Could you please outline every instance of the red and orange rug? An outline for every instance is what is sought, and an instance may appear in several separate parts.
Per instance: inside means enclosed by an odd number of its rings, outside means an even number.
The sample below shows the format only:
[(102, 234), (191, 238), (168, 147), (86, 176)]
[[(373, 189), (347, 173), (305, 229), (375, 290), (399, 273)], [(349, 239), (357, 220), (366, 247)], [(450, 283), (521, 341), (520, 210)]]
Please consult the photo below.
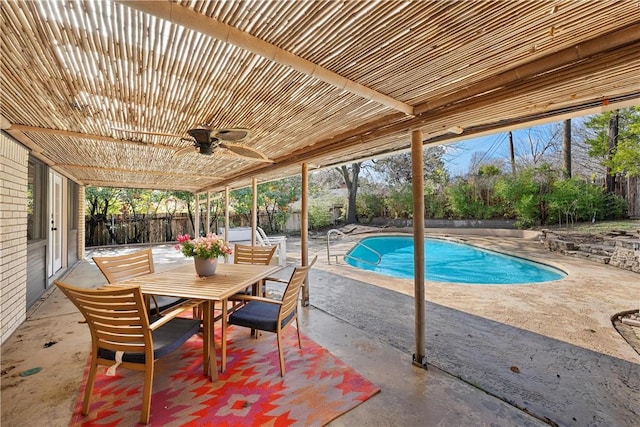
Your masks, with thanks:
[[(153, 387), (150, 426), (322, 426), (355, 407), (381, 390), (316, 343), (303, 335), (302, 349), (298, 349), (295, 331), (290, 326), (284, 333), (286, 372), (284, 378), (280, 377), (275, 334), (264, 333), (257, 341), (250, 337), (247, 329), (231, 327), (229, 331), (228, 363), (225, 373), (221, 373), (217, 382), (211, 382), (204, 377), (202, 371), (202, 337), (194, 337), (178, 350), (157, 362)], [(71, 421), (70, 426), (133, 426), (139, 422), (143, 373), (118, 368), (116, 377), (106, 376), (102, 367), (95, 383), (90, 412), (86, 417), (81, 415), (84, 386), (88, 371), (87, 367)]]

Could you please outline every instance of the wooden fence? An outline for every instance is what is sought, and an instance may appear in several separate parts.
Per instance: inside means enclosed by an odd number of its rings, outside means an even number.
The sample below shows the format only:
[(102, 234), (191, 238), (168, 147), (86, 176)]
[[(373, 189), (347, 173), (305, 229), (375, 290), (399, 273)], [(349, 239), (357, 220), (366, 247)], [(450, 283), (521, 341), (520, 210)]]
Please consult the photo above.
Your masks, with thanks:
[[(114, 245), (153, 243), (175, 242), (178, 235), (188, 234), (194, 236), (194, 230), (192, 222), (188, 215), (179, 215), (171, 216), (163, 214), (154, 215), (149, 214), (145, 215), (138, 215), (134, 217), (126, 215), (114, 215), (102, 220), (93, 220), (87, 216), (85, 223), (85, 247)], [(300, 232), (300, 213), (292, 213), (289, 217), (281, 232), (288, 233)], [(248, 226), (249, 224), (245, 217), (230, 217), (230, 222), (236, 226)], [(213, 220), (210, 229), (213, 233), (219, 228), (224, 227), (223, 221), (219, 218)], [(266, 214), (258, 216), (258, 224), (268, 224)], [(206, 219), (201, 224), (200, 234), (204, 233)], [(269, 234), (273, 231), (263, 227)]]
[(187, 234), (193, 235), (193, 228), (188, 216), (148, 215), (140, 215), (133, 217), (120, 215), (108, 216), (105, 220), (92, 221), (89, 217), (85, 223), (85, 243), (86, 247), (95, 246), (132, 244), (141, 243), (151, 243), (174, 242), (178, 235)]
[(624, 179), (619, 179), (616, 183), (618, 188), (616, 188), (616, 194), (618, 194), (625, 198), (628, 208), (628, 213), (631, 218), (640, 218), (640, 177), (636, 177), (630, 178), (628, 177)]

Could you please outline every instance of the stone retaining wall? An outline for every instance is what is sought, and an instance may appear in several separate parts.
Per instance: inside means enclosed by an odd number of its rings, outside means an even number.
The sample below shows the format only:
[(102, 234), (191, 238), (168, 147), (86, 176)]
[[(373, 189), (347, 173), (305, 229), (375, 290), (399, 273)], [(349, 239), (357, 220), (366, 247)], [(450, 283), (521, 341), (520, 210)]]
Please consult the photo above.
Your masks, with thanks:
[(615, 267), (640, 273), (640, 235), (636, 233), (614, 232), (604, 235), (587, 235), (547, 230), (541, 230), (541, 240), (550, 251), (557, 252), (569, 256), (580, 257), (595, 262), (611, 265)]

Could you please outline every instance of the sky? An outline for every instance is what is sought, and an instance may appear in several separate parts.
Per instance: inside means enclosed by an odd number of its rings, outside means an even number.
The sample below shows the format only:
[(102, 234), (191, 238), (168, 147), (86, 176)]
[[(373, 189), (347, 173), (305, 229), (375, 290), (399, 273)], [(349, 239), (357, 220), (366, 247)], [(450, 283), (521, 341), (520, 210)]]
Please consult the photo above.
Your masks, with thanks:
[[(467, 140), (452, 144), (446, 145), (445, 165), (451, 176), (463, 176), (468, 174), (474, 153), (481, 157), (481, 164), (492, 163), (491, 160), (499, 160), (508, 166), (510, 160), (509, 131), (503, 131), (495, 134)], [(557, 145), (557, 149), (561, 149), (562, 139), (562, 130), (563, 122), (552, 122), (527, 128), (512, 130), (516, 164), (523, 162), (528, 163), (532, 161), (534, 151), (538, 156), (543, 151), (548, 155), (558, 152), (551, 148), (543, 149), (552, 139)], [(572, 138), (575, 142), (577, 136), (575, 130), (576, 123), (580, 118), (572, 119)]]
[[(472, 157), (476, 152), (482, 156), (483, 162), (489, 163), (494, 159), (509, 161), (510, 156), (508, 132), (502, 132), (496, 134), (467, 140), (452, 144), (446, 146), (446, 153), (444, 157), (445, 165), (451, 176), (459, 176), (468, 174)], [(518, 131), (514, 131), (514, 145), (517, 144), (518, 135)]]

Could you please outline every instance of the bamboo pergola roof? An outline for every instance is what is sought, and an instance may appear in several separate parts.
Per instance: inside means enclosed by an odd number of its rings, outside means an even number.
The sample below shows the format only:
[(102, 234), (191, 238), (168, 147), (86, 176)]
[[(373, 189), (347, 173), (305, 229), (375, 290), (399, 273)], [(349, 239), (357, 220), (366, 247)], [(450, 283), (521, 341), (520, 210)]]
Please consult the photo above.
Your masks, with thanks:
[[(33, 155), (68, 177), (86, 185), (203, 191), (247, 186), (255, 176), (259, 182), (300, 173), (300, 164), (323, 168), (407, 149), (411, 143), (411, 131), (421, 129), (425, 144), (444, 143), (504, 129), (640, 103), (640, 5), (637, 0), (601, 1), (303, 1), (1, 1), (0, 113), (3, 130), (30, 148)], [(209, 156), (184, 151), (193, 143), (186, 131), (203, 124), (217, 128), (247, 128), (252, 136), (240, 142), (265, 154), (273, 163), (246, 160), (222, 149)]]

